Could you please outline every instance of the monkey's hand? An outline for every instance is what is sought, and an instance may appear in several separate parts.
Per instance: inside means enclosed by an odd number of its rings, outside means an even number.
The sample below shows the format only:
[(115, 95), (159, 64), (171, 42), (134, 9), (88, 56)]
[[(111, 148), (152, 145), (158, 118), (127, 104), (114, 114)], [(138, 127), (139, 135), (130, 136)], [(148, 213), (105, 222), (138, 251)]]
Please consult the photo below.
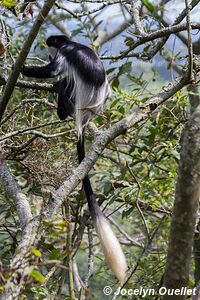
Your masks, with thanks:
[(27, 76), (27, 70), (31, 67), (27, 67), (25, 64), (24, 67), (23, 65), (20, 72), (24, 75)]

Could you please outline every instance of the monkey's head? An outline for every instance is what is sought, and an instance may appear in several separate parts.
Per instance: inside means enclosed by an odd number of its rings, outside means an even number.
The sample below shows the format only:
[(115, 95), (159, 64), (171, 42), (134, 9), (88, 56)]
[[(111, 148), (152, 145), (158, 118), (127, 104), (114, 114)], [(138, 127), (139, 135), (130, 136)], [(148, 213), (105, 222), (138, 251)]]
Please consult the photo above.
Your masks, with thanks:
[(61, 47), (62, 45), (66, 45), (66, 44), (70, 43), (70, 39), (67, 36), (63, 35), (56, 35), (58, 36), (54, 35), (56, 36), (50, 36), (46, 41), (47, 46), (49, 47), (53, 47), (57, 49)]

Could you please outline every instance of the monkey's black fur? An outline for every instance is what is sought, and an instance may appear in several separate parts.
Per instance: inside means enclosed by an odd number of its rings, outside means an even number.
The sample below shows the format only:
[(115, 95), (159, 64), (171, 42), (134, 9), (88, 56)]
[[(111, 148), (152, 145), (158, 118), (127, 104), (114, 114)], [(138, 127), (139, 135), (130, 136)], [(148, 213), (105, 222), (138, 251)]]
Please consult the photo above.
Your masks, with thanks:
[[(62, 75), (63, 77), (55, 83), (58, 93), (58, 103), (57, 110), (58, 116), (61, 120), (65, 119), (68, 115), (75, 117), (78, 131), (78, 137), (77, 148), (79, 163), (85, 158), (84, 143), (84, 134), (85, 128), (91, 118), (103, 110), (103, 105), (110, 93), (110, 87), (106, 77), (105, 71), (102, 63), (97, 55), (93, 50), (86, 46), (72, 41), (66, 36), (61, 35), (59, 36), (52, 36), (47, 39), (47, 45), (50, 49), (51, 57), (50, 63), (44, 66), (32, 67), (24, 66), (22, 72), (26, 77), (45, 78), (50, 78)], [(106, 258), (108, 263), (118, 279), (122, 282), (125, 277), (127, 267), (125, 258), (119, 243), (114, 234), (108, 222), (101, 211), (95, 198), (88, 175), (83, 180), (83, 184), (90, 212), (97, 232), (101, 241)]]
[(54, 49), (53, 56), (52, 54), (50, 63), (44, 66), (34, 67), (30, 67), (24, 66), (22, 72), (26, 77), (45, 78), (50, 78), (58, 76), (62, 74), (65, 77), (56, 83), (58, 91), (58, 107), (57, 112), (60, 119), (65, 119), (68, 115), (76, 117), (79, 137), (82, 133), (82, 131), (94, 114), (98, 114), (103, 109), (103, 105), (110, 92), (110, 88), (106, 78), (105, 71), (102, 63), (94, 51), (85, 45), (71, 41), (68, 37), (62, 35), (60, 36), (52, 36), (47, 39), (47, 44), (50, 50)]

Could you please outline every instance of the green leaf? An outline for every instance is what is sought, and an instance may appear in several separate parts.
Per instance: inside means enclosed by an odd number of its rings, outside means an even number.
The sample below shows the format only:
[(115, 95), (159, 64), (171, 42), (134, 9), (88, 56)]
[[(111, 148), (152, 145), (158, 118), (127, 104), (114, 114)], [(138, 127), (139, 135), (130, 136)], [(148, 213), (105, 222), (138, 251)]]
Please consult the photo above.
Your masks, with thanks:
[(116, 67), (112, 67), (114, 68), (107, 69), (106, 72), (108, 74), (109, 74), (116, 70)]
[(122, 219), (125, 218), (126, 218), (131, 214), (132, 214), (134, 207), (131, 207), (127, 210), (122, 212)]
[(120, 106), (118, 110), (123, 116), (125, 112), (125, 110), (123, 106), (122, 106), (121, 107)]
[(33, 254), (37, 257), (41, 258), (42, 257), (42, 253), (38, 250), (36, 249), (32, 249), (31, 252)]
[(42, 282), (40, 283), (45, 283), (46, 282), (46, 278), (38, 271), (37, 270), (33, 270), (30, 275), (37, 281)]
[(119, 82), (120, 83), (118, 78), (116, 76), (115, 78), (112, 82), (112, 88), (117, 87), (119, 86)]
[(56, 229), (65, 230), (66, 228), (67, 226), (68, 228), (69, 222), (66, 220), (59, 220), (55, 222), (54, 221), (54, 225)]
[(174, 150), (170, 150), (172, 151), (169, 151), (169, 155), (170, 153), (175, 159), (179, 160), (180, 159), (180, 155), (178, 151)]
[(112, 102), (110, 106), (110, 108), (112, 108), (122, 99), (119, 98), (117, 98), (113, 101)]
[(16, 0), (3, 0), (1, 1), (4, 6), (8, 7), (12, 7), (16, 5)]
[(132, 68), (132, 62), (126, 62), (126, 63), (122, 65), (119, 67), (119, 71), (118, 74), (120, 75), (131, 72)]
[(150, 12), (153, 12), (154, 10), (154, 6), (151, 4), (153, 3), (151, 3), (147, 0), (142, 0), (142, 2), (147, 8)]
[(57, 249), (53, 249), (50, 253), (49, 255), (49, 259), (51, 260), (55, 260), (60, 258), (60, 255), (58, 250)]

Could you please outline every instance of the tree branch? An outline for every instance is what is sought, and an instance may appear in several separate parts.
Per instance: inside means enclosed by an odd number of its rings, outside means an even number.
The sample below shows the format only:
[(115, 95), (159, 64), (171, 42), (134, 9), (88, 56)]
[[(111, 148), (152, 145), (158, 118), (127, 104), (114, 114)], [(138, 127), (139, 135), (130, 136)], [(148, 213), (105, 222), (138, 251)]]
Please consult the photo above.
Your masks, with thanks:
[(54, 4), (56, 0), (49, 0), (47, 1), (46, 1), (43, 7), (40, 11), (32, 27), (26, 40), (25, 41), (21, 51), (15, 63), (13, 70), (10, 75), (6, 84), (3, 94), (0, 98), (0, 121), (1, 121), (5, 110), (15, 87), (15, 85), (19, 76), (21, 68), (25, 61), (33, 42), (38, 33), (41, 26), (44, 22), (46, 17)]
[(0, 159), (0, 180), (5, 189), (8, 194), (8, 196), (12, 199), (14, 206), (15, 206), (19, 216), (20, 222), (22, 228), (31, 220), (32, 216), (31, 210), (29, 202), (27, 198), (22, 192), (17, 183), (11, 174), (5, 162), (1, 156)]
[[(178, 177), (176, 187), (175, 200), (170, 232), (167, 262), (164, 279), (164, 284), (167, 289), (177, 289), (188, 286), (189, 271), (193, 242), (194, 229), (200, 192), (200, 106), (197, 108), (186, 125), (182, 137), (181, 146), (181, 156), (179, 166)], [(174, 294), (173, 299), (180, 299), (180, 296), (175, 296)], [(167, 300), (170, 297), (166, 295), (163, 299)], [(187, 295), (181, 297), (181, 299), (186, 299)]]
[[(175, 34), (176, 33), (187, 29), (187, 24), (177, 24), (179, 25), (174, 25), (164, 28), (161, 29), (151, 33), (145, 36), (140, 38), (137, 42), (135, 42), (133, 46), (132, 46), (127, 50), (125, 51), (120, 55), (117, 57), (120, 58), (127, 57), (128, 54), (139, 46), (146, 43), (162, 37), (167, 37), (171, 34)], [(200, 23), (192, 23), (191, 26), (192, 29), (200, 29)]]

